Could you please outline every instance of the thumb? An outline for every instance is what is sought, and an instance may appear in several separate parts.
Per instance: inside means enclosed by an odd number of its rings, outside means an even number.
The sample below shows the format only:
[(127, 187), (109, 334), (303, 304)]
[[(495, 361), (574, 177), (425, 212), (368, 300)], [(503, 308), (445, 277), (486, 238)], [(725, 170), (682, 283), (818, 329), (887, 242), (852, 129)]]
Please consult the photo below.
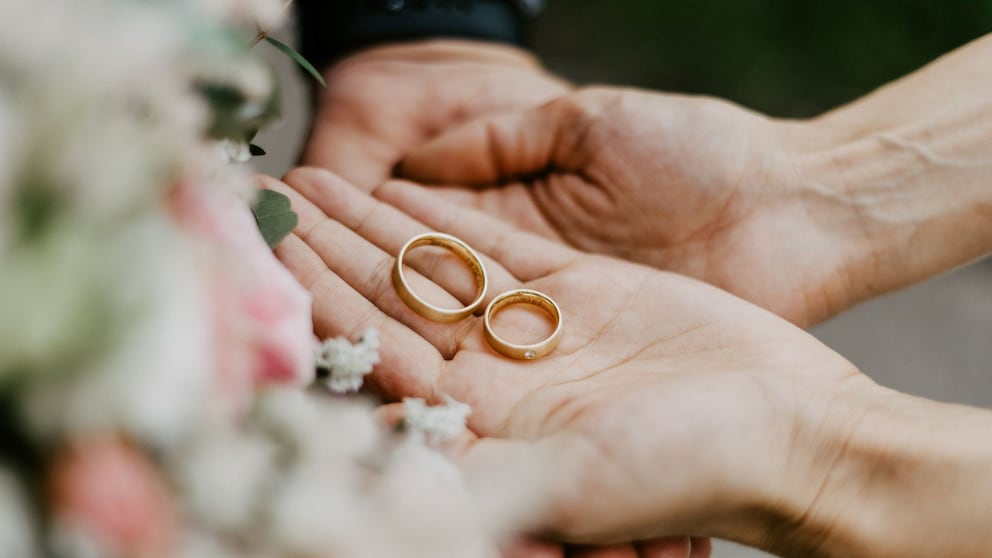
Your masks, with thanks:
[(414, 181), (425, 183), (491, 184), (522, 176), (540, 173), (556, 164), (557, 141), (561, 127), (560, 111), (556, 110), (557, 102), (553, 102), (522, 112), (508, 113), (475, 120), (456, 128), (413, 150), (403, 159), (398, 168), (399, 174)]

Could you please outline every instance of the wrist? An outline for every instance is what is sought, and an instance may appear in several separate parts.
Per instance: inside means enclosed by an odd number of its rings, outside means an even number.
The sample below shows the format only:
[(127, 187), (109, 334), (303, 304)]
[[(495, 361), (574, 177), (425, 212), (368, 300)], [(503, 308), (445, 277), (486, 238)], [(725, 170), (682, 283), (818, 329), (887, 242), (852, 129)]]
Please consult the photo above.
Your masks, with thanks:
[(846, 281), (846, 306), (922, 280), (992, 253), (992, 146), (986, 139), (992, 135), (992, 103), (977, 103), (972, 109), (958, 112), (952, 122), (938, 122), (928, 119), (850, 137), (850, 129), (830, 119), (809, 122), (819, 137), (838, 139), (836, 143), (810, 150), (798, 156), (803, 194), (811, 214), (830, 217), (824, 219), (842, 240), (845, 264), (840, 276)]
[(800, 410), (791, 441), (793, 445), (777, 490), (769, 490), (758, 510), (763, 522), (752, 531), (749, 542), (786, 556), (981, 556), (992, 554), (992, 533), (987, 528), (992, 516), (992, 413), (982, 410), (932, 402), (896, 393), (862, 378), (844, 384), (827, 397), (814, 397)]
[(801, 147), (798, 164), (807, 202), (828, 214), (831, 227), (847, 237), (849, 263), (843, 273), (851, 289), (851, 303), (916, 282), (992, 252), (992, 141), (992, 98), (986, 93), (992, 85), (988, 64), (992, 43), (992, 34), (946, 56), (922, 70), (878, 90), (864, 98), (800, 125), (815, 141)]

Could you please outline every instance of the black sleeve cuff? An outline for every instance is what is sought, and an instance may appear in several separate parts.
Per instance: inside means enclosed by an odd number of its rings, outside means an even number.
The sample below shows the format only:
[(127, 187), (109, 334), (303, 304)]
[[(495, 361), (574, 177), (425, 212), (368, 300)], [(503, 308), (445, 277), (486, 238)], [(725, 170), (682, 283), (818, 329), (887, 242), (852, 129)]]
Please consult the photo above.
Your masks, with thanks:
[(322, 69), (335, 60), (355, 50), (389, 42), (446, 37), (485, 40), (521, 45), (524, 41), (525, 15), (517, 3), (509, 0), (296, 0), (296, 8), (301, 39), (301, 53), (318, 68)]

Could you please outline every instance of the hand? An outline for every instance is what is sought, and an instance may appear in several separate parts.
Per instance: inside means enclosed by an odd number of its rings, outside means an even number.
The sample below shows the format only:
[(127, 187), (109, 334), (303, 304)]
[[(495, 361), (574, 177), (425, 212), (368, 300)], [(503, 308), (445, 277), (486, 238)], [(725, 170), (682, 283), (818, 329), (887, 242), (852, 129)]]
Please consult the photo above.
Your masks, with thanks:
[(672, 537), (646, 542), (602, 546), (596, 545), (570, 545), (553, 543), (535, 539), (520, 539), (504, 546), (497, 555), (501, 558), (710, 558), (712, 554), (711, 540), (703, 538)]
[(530, 539), (521, 539), (507, 546), (501, 558), (710, 558), (712, 553), (711, 541), (705, 538), (670, 537), (666, 538), (629, 544), (621, 544), (601, 546), (565, 545)]
[[(438, 402), (444, 393), (473, 406), (469, 427), (484, 438), (464, 453), (465, 466), (504, 491), (512, 485), (543, 503), (537, 528), (569, 542), (596, 543), (651, 539), (675, 534), (720, 535), (747, 543), (771, 545), (767, 531), (755, 527), (759, 517), (774, 525), (792, 525), (814, 499), (819, 482), (795, 475), (806, 461), (832, 463), (837, 446), (820, 451), (792, 451), (805, 432), (799, 417), (822, 415), (842, 385), (857, 390), (871, 383), (858, 370), (803, 331), (720, 290), (688, 278), (600, 256), (585, 255), (563, 245), (520, 232), (487, 215), (441, 203), (430, 192), (411, 184), (390, 182), (376, 190), (380, 202), (325, 172), (304, 168), (285, 177), (292, 189), (275, 183), (266, 184), (290, 195), (301, 225), (276, 252), (313, 295), (317, 335), (355, 335), (371, 325), (382, 333), (382, 361), (371, 379), (386, 399), (417, 395)], [(429, 230), (451, 232), (480, 251), (490, 276), (490, 296), (523, 285), (548, 293), (562, 308), (566, 331), (557, 350), (539, 361), (522, 363), (498, 356), (485, 344), (478, 316), (453, 324), (432, 323), (410, 310), (396, 295), (389, 274), (396, 253), (410, 237)], [(439, 304), (456, 304), (473, 296), (460, 262), (437, 257), (413, 262), (409, 279), (416, 291)], [(524, 335), (539, 335), (544, 321), (507, 309), (499, 327)], [(497, 480), (509, 470), (530, 471), (536, 483), (501, 484)], [(527, 464), (521, 470), (502, 466), (514, 458)], [(767, 518), (764, 512), (784, 505), (781, 516)]]
[(330, 169), (368, 191), (391, 177), (393, 168), (406, 152), (451, 126), (476, 117), (535, 106), (567, 91), (567, 84), (545, 72), (531, 55), (513, 47), (489, 43), (451, 40), (439, 40), (378, 47), (361, 52), (343, 60), (326, 73), (328, 87), (319, 99), (311, 135), (303, 156), (304, 163)]
[[(318, 274), (310, 278), (299, 277), (315, 294), (315, 326), (319, 337), (342, 335), (354, 338), (361, 324), (370, 325), (375, 322), (383, 334), (396, 333), (402, 326), (390, 320), (380, 322), (381, 314), (361, 316), (352, 315), (361, 307), (370, 308), (369, 304), (353, 291), (345, 298), (339, 298), (340, 293), (323, 291), (322, 286), (309, 282), (311, 278), (320, 283), (332, 277), (327, 268), (317, 263), (316, 256), (295, 233), (282, 243), (277, 250), (293, 271)], [(565, 545), (532, 539), (521, 539), (508, 544), (504, 551), (503, 558), (710, 558), (712, 548), (708, 538), (702, 537), (667, 537), (651, 538), (633, 543), (622, 543), (606, 545)], [(285, 179), (302, 189), (304, 184), (312, 184), (322, 192), (322, 200), (331, 202), (342, 212), (370, 209), (369, 204), (382, 205), (330, 174), (313, 168), (292, 171)], [(301, 218), (297, 233), (319, 226), (341, 226), (327, 218), (321, 210), (303, 198), (298, 192), (271, 178), (260, 177), (265, 187), (281, 191), (290, 196)], [(392, 379), (384, 378), (377, 385), (388, 400), (403, 396), (420, 396), (438, 403), (441, 391), (422, 385), (414, 386), (415, 376), (396, 376)], [(411, 346), (414, 352), (427, 351), (428, 355), (405, 355), (397, 344), (396, 351), (383, 352), (384, 368), (404, 360), (403, 370), (412, 371), (426, 365), (431, 368), (437, 365), (440, 355), (422, 340), (414, 338), (415, 345)], [(356, 261), (355, 275), (349, 275), (366, 287), (377, 288), (359, 278), (365, 265), (375, 262), (367, 258), (373, 253), (362, 254), (362, 262)], [(320, 268), (309, 267), (297, 258), (303, 258)], [(410, 218), (404, 216), (403, 222), (408, 226), (415, 224)], [(290, 262), (299, 262), (306, 267), (294, 268)], [(422, 356), (428, 356), (428, 361), (421, 363), (416, 359)], [(423, 283), (422, 278), (416, 275), (410, 280)], [(375, 248), (363, 242), (358, 248)], [(326, 322), (332, 315), (341, 321)], [(331, 235), (322, 236), (324, 241), (332, 241)], [(337, 288), (347, 287), (335, 279)], [(398, 418), (393, 412), (386, 415), (392, 419)], [(352, 235), (352, 241), (362, 241), (359, 237)], [(384, 221), (378, 225), (390, 226)], [(355, 201), (364, 202), (354, 206)]]
[[(527, 536), (518, 536), (501, 542), (497, 554), (501, 558), (710, 558), (712, 554), (712, 545), (709, 538), (670, 537), (635, 543), (600, 546), (567, 545)], [(462, 434), (448, 440), (434, 447), (456, 461), (476, 444), (480, 438), (466, 429)], [(379, 406), (376, 413), (385, 430), (395, 430), (404, 419), (405, 411), (404, 405), (400, 403), (394, 403)]]
[(467, 184), (473, 188), (438, 189), (437, 196), (483, 210), (525, 229), (587, 251), (606, 254), (703, 279), (805, 326), (821, 320), (860, 300), (859, 283), (870, 283), (859, 272), (871, 255), (859, 213), (838, 194), (820, 189), (799, 172), (798, 155), (827, 141), (800, 124), (774, 120), (716, 99), (657, 94), (623, 89), (587, 89), (530, 110), (476, 120), (444, 134), (407, 155), (400, 167), (402, 175), (426, 183)]

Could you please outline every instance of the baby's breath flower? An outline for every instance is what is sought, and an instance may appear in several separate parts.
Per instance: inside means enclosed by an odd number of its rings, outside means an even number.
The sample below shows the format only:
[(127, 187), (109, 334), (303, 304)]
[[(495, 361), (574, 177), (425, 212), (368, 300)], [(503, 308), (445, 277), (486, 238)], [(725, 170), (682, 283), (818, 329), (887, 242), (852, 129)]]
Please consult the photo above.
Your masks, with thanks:
[(431, 407), (427, 405), (423, 399), (415, 398), (407, 398), (403, 399), (404, 411), (404, 424), (413, 437), (425, 439), (429, 444), (435, 444), (457, 436), (464, 431), (467, 418), (471, 413), (470, 406), (446, 396), (446, 404)]
[(270, 30), (281, 22), (286, 17), (286, 9), (291, 2), (284, 0), (199, 0), (199, 6), (212, 16), (244, 23), (251, 23), (265, 30)]
[(215, 431), (184, 455), (176, 455), (173, 464), (189, 511), (198, 524), (222, 530), (235, 530), (249, 528), (262, 504), (262, 498), (267, 488), (267, 480), (273, 477), (276, 454), (274, 445), (264, 438), (245, 433), (230, 432), (226, 435)]
[(243, 141), (238, 141), (227, 138), (224, 138), (216, 141), (216, 147), (219, 159), (223, 162), (228, 163), (245, 163), (251, 159), (249, 144)]
[(375, 329), (368, 329), (357, 343), (353, 344), (343, 337), (337, 337), (324, 341), (317, 353), (317, 366), (328, 370), (327, 384), (331, 391), (338, 393), (344, 393), (356, 391), (362, 386), (365, 376), (371, 372), (374, 366), (380, 362), (379, 350), (380, 344), (378, 333)]

